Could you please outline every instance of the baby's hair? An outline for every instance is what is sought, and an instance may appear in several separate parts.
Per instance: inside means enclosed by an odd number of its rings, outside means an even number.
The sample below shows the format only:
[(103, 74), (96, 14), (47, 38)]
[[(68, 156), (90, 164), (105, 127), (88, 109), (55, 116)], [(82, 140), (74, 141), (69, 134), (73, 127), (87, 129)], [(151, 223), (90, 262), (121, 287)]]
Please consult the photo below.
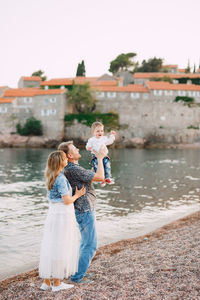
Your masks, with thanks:
[(100, 122), (99, 121), (92, 123), (91, 128), (91, 130), (92, 134), (96, 128), (100, 126), (104, 126), (103, 127), (105, 126)]

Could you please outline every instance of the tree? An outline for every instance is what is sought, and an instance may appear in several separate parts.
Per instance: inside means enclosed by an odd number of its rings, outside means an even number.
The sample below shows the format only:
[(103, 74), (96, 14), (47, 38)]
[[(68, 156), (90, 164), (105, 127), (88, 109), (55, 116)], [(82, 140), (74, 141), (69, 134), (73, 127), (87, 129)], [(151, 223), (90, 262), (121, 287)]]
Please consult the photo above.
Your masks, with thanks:
[(89, 113), (95, 110), (97, 100), (95, 96), (95, 92), (91, 90), (90, 86), (88, 83), (81, 85), (75, 85), (73, 82), (72, 89), (67, 92), (67, 98), (69, 99), (69, 103), (73, 104), (78, 113)]
[(190, 73), (191, 71), (190, 62), (188, 58), (188, 64), (186, 70), (185, 68), (185, 73)]
[(196, 73), (196, 65), (194, 63), (193, 72), (194, 73)]
[(148, 61), (144, 60), (143, 59), (142, 64), (141, 66), (137, 68), (137, 72), (160, 72), (162, 68), (163, 60), (162, 58), (157, 58), (156, 57), (148, 59)]
[(84, 76), (84, 78), (86, 73), (84, 60), (82, 60), (82, 62), (78, 64), (76, 75), (77, 76)]
[(16, 126), (17, 130), (17, 132), (21, 135), (26, 135), (24, 136), (33, 135), (39, 136), (42, 135), (42, 126), (41, 121), (36, 119), (33, 117), (26, 119), (26, 121), (24, 126), (23, 128), (19, 122)]
[(38, 76), (43, 80), (41, 81), (45, 81), (47, 78), (47, 76), (43, 75), (44, 73), (44, 71), (40, 70), (33, 72), (31, 76)]
[[(119, 71), (129, 70), (130, 71), (134, 71), (134, 67), (138, 64), (135, 62), (134, 64), (133, 59), (137, 54), (135, 53), (123, 53), (118, 56), (114, 60), (110, 62), (110, 66), (109, 71), (114, 74), (115, 74)], [(131, 68), (132, 70), (129, 69)]]

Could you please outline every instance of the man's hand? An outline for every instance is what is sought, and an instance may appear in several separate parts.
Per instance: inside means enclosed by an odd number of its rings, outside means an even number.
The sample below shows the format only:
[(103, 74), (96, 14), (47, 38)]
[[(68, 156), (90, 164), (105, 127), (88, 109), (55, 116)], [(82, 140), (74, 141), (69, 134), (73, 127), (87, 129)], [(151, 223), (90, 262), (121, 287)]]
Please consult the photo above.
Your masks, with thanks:
[(99, 152), (94, 151), (95, 155), (96, 155), (97, 159), (102, 159), (108, 154), (108, 150), (106, 146), (104, 145), (102, 145), (99, 151)]

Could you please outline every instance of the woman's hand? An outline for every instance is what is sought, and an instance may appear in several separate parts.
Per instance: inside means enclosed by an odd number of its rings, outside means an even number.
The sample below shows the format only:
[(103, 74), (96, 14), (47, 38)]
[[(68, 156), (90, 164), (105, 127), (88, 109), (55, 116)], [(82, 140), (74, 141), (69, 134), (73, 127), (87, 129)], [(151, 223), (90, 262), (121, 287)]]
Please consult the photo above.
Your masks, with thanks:
[(77, 198), (78, 198), (82, 196), (86, 193), (86, 188), (83, 186), (79, 191), (77, 187), (75, 189), (75, 196), (77, 196)]

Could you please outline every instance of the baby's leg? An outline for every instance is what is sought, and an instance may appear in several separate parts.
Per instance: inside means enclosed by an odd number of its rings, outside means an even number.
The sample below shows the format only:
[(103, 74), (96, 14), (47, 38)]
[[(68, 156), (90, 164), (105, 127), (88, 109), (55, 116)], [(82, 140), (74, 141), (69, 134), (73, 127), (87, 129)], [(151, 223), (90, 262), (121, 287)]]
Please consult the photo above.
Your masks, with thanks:
[(110, 159), (106, 156), (105, 158), (104, 156), (103, 162), (105, 174), (105, 179), (110, 178), (111, 178), (111, 168)]
[(97, 158), (95, 156), (92, 160), (92, 166), (95, 173), (96, 173), (98, 164)]

